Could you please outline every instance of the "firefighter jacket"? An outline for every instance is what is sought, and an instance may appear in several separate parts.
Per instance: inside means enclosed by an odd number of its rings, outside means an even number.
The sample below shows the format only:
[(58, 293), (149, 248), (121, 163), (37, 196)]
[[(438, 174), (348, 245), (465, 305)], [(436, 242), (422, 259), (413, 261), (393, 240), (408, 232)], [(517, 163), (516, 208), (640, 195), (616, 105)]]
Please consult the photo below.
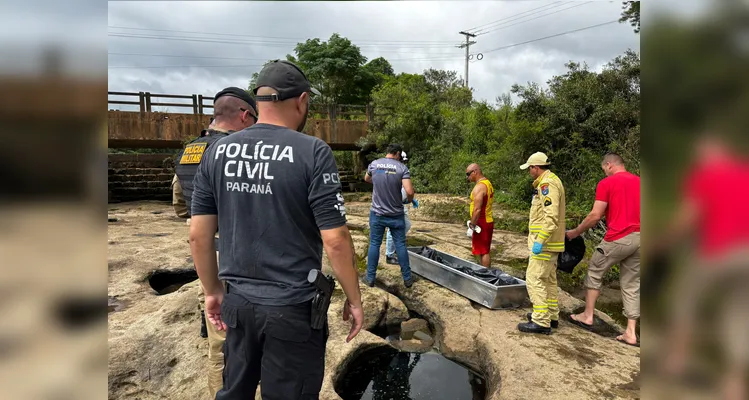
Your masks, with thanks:
[(531, 251), (534, 241), (543, 244), (542, 253), (535, 255), (531, 254), (531, 258), (547, 260), (551, 258), (548, 252), (559, 253), (564, 252), (565, 236), (565, 189), (560, 179), (552, 172), (547, 170), (533, 182), (534, 193), (530, 208), (528, 246)]

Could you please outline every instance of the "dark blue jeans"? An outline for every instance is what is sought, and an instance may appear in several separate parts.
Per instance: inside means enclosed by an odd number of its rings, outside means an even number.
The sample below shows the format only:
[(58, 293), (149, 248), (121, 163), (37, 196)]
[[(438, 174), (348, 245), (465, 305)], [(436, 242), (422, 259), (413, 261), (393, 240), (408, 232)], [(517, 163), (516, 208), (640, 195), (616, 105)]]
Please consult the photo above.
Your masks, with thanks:
[(396, 252), (404, 281), (407, 281), (411, 279), (410, 263), (406, 246), (406, 235), (405, 218), (403, 215), (395, 217), (383, 216), (378, 216), (371, 210), (369, 219), (370, 229), (370, 241), (368, 253), (367, 274), (366, 278), (369, 282), (373, 282), (376, 277), (376, 270), (379, 262), (380, 250), (386, 228), (389, 228), (394, 240)]

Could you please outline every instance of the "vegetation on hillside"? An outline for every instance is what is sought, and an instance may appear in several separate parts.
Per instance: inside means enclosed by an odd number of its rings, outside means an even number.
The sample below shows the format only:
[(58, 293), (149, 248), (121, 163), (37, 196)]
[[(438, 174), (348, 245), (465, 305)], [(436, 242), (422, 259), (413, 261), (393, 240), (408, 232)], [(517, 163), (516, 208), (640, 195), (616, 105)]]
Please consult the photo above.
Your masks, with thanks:
[[(562, 179), (567, 189), (568, 217), (576, 225), (592, 206), (595, 185), (603, 177), (599, 161), (606, 152), (615, 151), (624, 157), (631, 171), (639, 174), (640, 118), (640, 55), (631, 50), (613, 60), (600, 72), (592, 71), (584, 64), (569, 61), (565, 74), (550, 79), (546, 88), (537, 83), (512, 86), (507, 93), (499, 94), (495, 102), (477, 101), (455, 71), (429, 69), (420, 74), (395, 73), (387, 59), (378, 58), (368, 62), (356, 45), (335, 33), (327, 42), (311, 39), (297, 45), (294, 54), (286, 57), (304, 69), (312, 83), (323, 94), (314, 101), (358, 105), (373, 104), (377, 116), (370, 124), (369, 134), (358, 144), (371, 151), (369, 159), (379, 156), (389, 142), (401, 143), (409, 154), (412, 175), (417, 191), (424, 192), (466, 195), (470, 188), (464, 177), (465, 166), (473, 162), (479, 162), (497, 190), (496, 200), (516, 209), (527, 209), (532, 194), (528, 173), (517, 168), (535, 151), (544, 151), (553, 162), (553, 169)], [(348, 168), (353, 162), (345, 154), (336, 158)], [(257, 77), (257, 72), (248, 85), (252, 88)]]

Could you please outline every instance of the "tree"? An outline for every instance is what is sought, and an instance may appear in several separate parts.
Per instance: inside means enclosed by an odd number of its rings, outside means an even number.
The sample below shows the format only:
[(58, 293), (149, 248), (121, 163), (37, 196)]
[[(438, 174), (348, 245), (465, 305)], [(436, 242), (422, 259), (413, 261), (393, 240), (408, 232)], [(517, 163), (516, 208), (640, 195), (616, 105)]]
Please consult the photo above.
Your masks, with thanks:
[(316, 88), (321, 92), (323, 101), (338, 103), (341, 98), (356, 98), (358, 89), (357, 83), (362, 84), (368, 77), (362, 76), (361, 68), (367, 60), (361, 53), (360, 49), (348, 40), (335, 32), (326, 43), (317, 38), (308, 40), (303, 43), (299, 43), (295, 48), (296, 60)]
[(623, 4), (623, 10), (619, 22), (629, 22), (634, 29), (635, 34), (640, 32), (640, 1), (624, 1)]

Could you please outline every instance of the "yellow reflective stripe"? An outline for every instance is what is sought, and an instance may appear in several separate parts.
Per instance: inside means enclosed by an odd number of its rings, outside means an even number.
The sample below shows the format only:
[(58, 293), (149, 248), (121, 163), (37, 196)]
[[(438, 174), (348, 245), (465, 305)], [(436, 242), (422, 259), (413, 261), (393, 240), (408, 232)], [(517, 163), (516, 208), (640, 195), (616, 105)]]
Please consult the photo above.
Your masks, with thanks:
[(548, 242), (547, 245), (552, 246), (563, 246), (564, 244), (564, 242)]
[(542, 231), (537, 235), (541, 238), (544, 239), (548, 239), (550, 236), (550, 234), (544, 231)]
[(531, 258), (544, 261), (550, 261), (551, 256), (549, 255), (533, 255)]
[(540, 229), (544, 227), (540, 225), (530, 225), (529, 228), (536, 228)]

